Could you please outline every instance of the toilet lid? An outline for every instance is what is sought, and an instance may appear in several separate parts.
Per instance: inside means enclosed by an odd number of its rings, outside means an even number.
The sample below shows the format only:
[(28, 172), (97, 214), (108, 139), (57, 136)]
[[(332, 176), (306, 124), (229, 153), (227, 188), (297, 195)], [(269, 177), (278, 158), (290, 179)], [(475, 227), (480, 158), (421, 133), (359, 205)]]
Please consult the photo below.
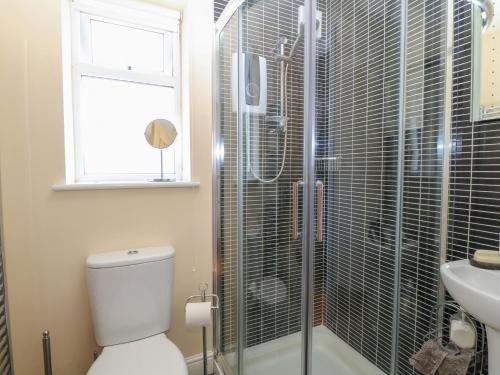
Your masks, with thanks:
[(188, 375), (187, 367), (183, 356), (179, 349), (163, 334), (161, 334), (144, 339), (128, 343), (105, 347), (102, 353), (94, 363), (86, 375), (138, 375), (142, 374), (155, 375)]

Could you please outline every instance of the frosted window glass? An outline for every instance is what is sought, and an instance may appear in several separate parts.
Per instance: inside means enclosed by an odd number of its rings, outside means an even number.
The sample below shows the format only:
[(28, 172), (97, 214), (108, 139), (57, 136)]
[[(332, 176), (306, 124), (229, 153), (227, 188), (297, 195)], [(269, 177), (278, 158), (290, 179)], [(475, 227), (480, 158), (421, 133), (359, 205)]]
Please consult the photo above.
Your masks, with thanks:
[(164, 38), (164, 34), (133, 27), (125, 26), (97, 20), (91, 20), (91, 49), (92, 63), (103, 66), (113, 68), (136, 71), (153, 72), (164, 72), (165, 69), (164, 54), (165, 43)]
[[(175, 122), (175, 97), (173, 88), (159, 86), (83, 76), (81, 81), (80, 126), (85, 175), (102, 175), (125, 174), (129, 175), (160, 174), (160, 151), (151, 147), (145, 140), (144, 131), (149, 122), (155, 119), (162, 118)], [(166, 174), (175, 174), (175, 144), (164, 151), (164, 170)]]

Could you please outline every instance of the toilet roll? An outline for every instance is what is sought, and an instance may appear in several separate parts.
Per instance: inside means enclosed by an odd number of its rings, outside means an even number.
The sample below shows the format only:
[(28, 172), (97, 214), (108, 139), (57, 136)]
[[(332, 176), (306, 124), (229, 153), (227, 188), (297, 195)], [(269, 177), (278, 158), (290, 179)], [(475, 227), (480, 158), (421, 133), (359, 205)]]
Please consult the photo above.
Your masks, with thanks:
[(185, 318), (187, 327), (197, 327), (210, 326), (212, 322), (212, 302), (197, 302), (195, 303), (187, 303), (185, 310), (186, 315)]
[(469, 349), (474, 347), (476, 343), (476, 337), (474, 328), (467, 322), (460, 320), (452, 320), (450, 330), (450, 339), (462, 349)]

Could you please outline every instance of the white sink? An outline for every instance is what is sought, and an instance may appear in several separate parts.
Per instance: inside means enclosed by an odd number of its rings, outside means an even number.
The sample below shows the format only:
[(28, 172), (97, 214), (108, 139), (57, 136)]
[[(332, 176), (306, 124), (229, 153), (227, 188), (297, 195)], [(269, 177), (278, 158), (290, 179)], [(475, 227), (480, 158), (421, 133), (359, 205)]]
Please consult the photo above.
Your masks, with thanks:
[(489, 372), (492, 374), (500, 374), (500, 271), (486, 270), (471, 266), (468, 259), (446, 263), (441, 266), (441, 275), (445, 286), (450, 294), (460, 305), (477, 319), (485, 324), (488, 338), (489, 364)]

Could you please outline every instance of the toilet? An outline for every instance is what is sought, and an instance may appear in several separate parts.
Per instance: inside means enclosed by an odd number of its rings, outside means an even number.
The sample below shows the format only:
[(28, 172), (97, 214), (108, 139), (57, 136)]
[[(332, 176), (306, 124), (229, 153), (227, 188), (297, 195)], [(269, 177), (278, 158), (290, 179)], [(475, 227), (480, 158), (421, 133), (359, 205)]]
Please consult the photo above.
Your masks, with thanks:
[(175, 252), (171, 246), (118, 251), (88, 256), (86, 261), (88, 290), (96, 340), (103, 350), (90, 369), (87, 375), (188, 375), (188, 370), (182, 353), (167, 337), (164, 332), (168, 330), (170, 325), (174, 276)]

